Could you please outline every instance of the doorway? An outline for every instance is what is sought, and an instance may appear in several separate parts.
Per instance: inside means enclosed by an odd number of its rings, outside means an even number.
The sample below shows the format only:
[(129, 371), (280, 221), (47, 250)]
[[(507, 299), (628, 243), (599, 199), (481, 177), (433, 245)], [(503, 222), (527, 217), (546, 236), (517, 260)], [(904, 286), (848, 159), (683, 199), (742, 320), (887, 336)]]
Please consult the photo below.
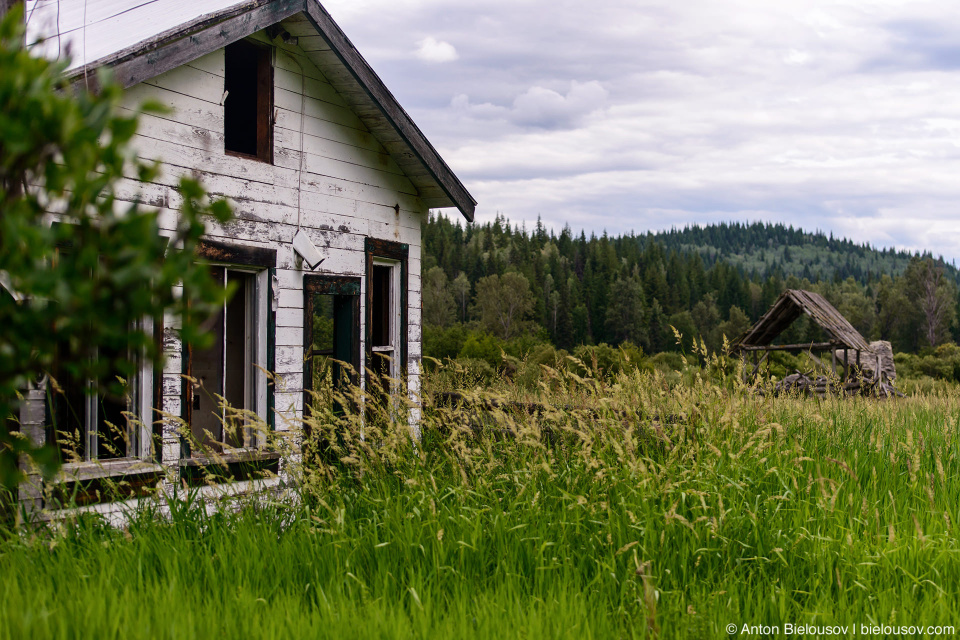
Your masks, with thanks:
[(330, 411), (336, 416), (344, 414), (343, 394), (348, 392), (350, 386), (359, 385), (360, 357), (360, 277), (305, 275), (304, 283), (304, 415), (308, 418)]

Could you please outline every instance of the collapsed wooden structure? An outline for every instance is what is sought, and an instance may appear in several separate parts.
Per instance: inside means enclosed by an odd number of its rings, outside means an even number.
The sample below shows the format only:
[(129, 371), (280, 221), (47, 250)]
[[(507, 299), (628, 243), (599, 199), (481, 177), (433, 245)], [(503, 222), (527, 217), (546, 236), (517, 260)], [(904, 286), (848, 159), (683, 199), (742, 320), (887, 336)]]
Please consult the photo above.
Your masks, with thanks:
[[(892, 385), (896, 375), (890, 343), (885, 341), (867, 342), (842, 314), (818, 293), (802, 290), (788, 289), (781, 295), (764, 316), (733, 343), (731, 353), (738, 354), (744, 359), (744, 380), (752, 380), (773, 351), (781, 351), (805, 354), (824, 371), (820, 374), (796, 372), (788, 376), (777, 385), (775, 392), (791, 391), (824, 395), (830, 390), (852, 394), (860, 393), (879, 396), (900, 395)], [(774, 340), (803, 315), (810, 317), (828, 336), (827, 341), (796, 344), (774, 344)], [(826, 352), (830, 353), (830, 364), (826, 364), (823, 359)]]

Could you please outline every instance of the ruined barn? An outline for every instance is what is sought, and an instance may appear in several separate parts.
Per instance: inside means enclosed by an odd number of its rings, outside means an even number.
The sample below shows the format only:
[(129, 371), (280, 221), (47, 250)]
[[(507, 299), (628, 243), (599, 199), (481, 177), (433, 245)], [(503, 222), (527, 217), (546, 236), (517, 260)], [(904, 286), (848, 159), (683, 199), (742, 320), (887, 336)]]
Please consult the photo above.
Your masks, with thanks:
[[(231, 200), (237, 219), (225, 225), (210, 224), (198, 258), (210, 263), (215, 276), (238, 291), (216, 317), (214, 345), (201, 351), (179, 342), (176, 318), (168, 317), (152, 327), (169, 357), (162, 372), (144, 365), (124, 402), (103, 397), (84, 401), (82, 380), (61, 395), (35, 390), (23, 413), (24, 431), (53, 442), (55, 421), (77, 433), (79, 461), (64, 465), (60, 480), (66, 483), (111, 479), (150, 487), (171, 476), (189, 480), (211, 462), (203, 451), (216, 451), (218, 462), (258, 470), (277, 470), (277, 456), (262, 449), (263, 438), (247, 429), (228, 436), (217, 396), (265, 421), (271, 429), (285, 429), (305, 412), (317, 366), (328, 366), (330, 357), (372, 373), (358, 377), (360, 386), (374, 385), (371, 374), (404, 380), (412, 398), (418, 392), (421, 354), (421, 222), (431, 208), (453, 208), (472, 221), (475, 200), (320, 3), (315, 0), (152, 0), (136, 3), (113, 0), (55, 3), (36, 0), (25, 3), (29, 43), (48, 56), (71, 54), (73, 81), (96, 88), (96, 69), (108, 66), (124, 88), (127, 107), (151, 98), (169, 107), (169, 113), (143, 116), (136, 144), (140, 156), (165, 163), (157, 182), (125, 184), (124, 199), (140, 198), (174, 221), (179, 197), (174, 187), (182, 174), (199, 176), (211, 194)], [(126, 423), (130, 432), (107, 448), (102, 440), (107, 421)], [(181, 418), (202, 448), (192, 449), (170, 420), (157, 419), (161, 412)]]
[[(890, 343), (885, 341), (867, 342), (842, 314), (818, 293), (802, 290), (787, 289), (766, 313), (731, 345), (731, 353), (740, 355), (744, 362), (744, 379), (751, 380), (760, 372), (763, 364), (773, 352), (806, 353), (820, 371), (798, 372), (790, 375), (778, 385), (777, 390), (809, 392), (823, 395), (832, 387), (851, 393), (874, 393), (885, 397), (896, 392), (891, 385), (896, 376)], [(826, 341), (798, 344), (778, 344), (777, 339), (787, 328), (805, 314), (823, 331)]]

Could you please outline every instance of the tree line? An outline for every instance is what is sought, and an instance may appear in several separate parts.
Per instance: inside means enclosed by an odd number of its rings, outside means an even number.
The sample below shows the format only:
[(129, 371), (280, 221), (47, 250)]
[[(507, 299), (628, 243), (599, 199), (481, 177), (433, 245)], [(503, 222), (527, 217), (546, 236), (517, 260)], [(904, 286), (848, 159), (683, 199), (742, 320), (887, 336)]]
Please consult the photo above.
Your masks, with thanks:
[[(426, 355), (453, 355), (451, 347), (430, 350), (444, 331), (481, 332), (501, 341), (532, 339), (569, 350), (579, 345), (633, 343), (649, 353), (690, 349), (693, 337), (701, 338), (710, 350), (721, 350), (725, 337), (731, 341), (752, 325), (787, 287), (822, 293), (866, 338), (891, 340), (896, 350), (914, 353), (957, 339), (958, 294), (955, 268), (932, 256), (882, 250), (775, 225), (717, 225), (696, 229), (683, 238), (677, 230), (660, 234), (612, 236), (547, 230), (539, 220), (531, 231), (498, 216), (491, 223), (463, 225), (432, 213), (423, 224), (423, 309)], [(828, 278), (811, 278), (793, 264), (795, 254), (814, 255), (811, 247), (820, 249), (821, 271), (833, 274)], [(801, 319), (782, 336), (784, 342), (820, 340), (819, 329)], [(765, 268), (748, 268), (742, 253), (728, 253), (737, 247), (749, 253), (764, 252)], [(722, 247), (712, 247), (706, 242), (720, 238)], [(734, 241), (739, 232), (749, 241)], [(685, 337), (679, 344), (674, 329)]]

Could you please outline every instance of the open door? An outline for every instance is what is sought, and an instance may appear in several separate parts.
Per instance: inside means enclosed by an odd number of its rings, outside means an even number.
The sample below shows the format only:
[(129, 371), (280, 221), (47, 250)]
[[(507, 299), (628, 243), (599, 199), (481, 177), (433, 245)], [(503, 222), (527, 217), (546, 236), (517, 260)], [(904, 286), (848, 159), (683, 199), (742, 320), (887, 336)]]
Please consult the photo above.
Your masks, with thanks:
[(336, 415), (342, 415), (345, 409), (336, 397), (337, 393), (359, 383), (360, 359), (360, 278), (311, 275), (304, 275), (304, 415), (309, 418), (330, 409)]

